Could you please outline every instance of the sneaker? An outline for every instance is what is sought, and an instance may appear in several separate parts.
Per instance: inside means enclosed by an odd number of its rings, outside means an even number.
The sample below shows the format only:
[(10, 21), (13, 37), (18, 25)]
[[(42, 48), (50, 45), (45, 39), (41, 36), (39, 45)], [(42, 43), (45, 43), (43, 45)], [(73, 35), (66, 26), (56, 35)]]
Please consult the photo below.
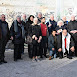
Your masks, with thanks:
[(32, 59), (32, 62), (36, 61), (34, 60), (36, 59)]
[(35, 59), (36, 63), (37, 62), (41, 61), (39, 59)]

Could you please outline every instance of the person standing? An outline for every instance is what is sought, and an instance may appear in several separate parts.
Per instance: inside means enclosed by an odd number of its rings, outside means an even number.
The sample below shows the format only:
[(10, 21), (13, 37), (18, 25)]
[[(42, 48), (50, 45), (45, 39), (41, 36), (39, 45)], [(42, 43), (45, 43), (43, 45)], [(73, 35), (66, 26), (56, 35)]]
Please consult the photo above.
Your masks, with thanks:
[(1, 15), (0, 26), (0, 65), (2, 63), (6, 63), (8, 62), (4, 60), (5, 57), (4, 52), (5, 54), (5, 47), (10, 37), (10, 33), (9, 29), (8, 24), (5, 20), (6, 18), (4, 14)]
[(75, 43), (75, 54), (77, 57), (77, 21), (75, 20), (75, 16), (73, 15), (72, 14), (70, 22), (68, 23), (67, 28), (68, 31), (71, 35), (72, 36)]
[(42, 59), (43, 55), (42, 57), (43, 53), (46, 58), (47, 58), (46, 54), (47, 52), (47, 41), (48, 43), (47, 34), (48, 34), (47, 31), (48, 33), (47, 29), (48, 30), (46, 25), (45, 22), (45, 18), (44, 16), (41, 20), (41, 25), (40, 23), (41, 27), (42, 37), (41, 49), (43, 49), (39, 52), (42, 52), (40, 54)]
[(41, 22), (42, 17), (42, 13), (40, 11), (38, 14), (38, 18), (37, 16), (38, 20), (38, 24), (42, 23)]
[[(33, 36), (32, 35), (32, 26), (34, 18), (34, 16), (32, 15), (30, 15), (27, 22), (26, 23), (25, 28), (26, 34), (26, 38)], [(28, 45), (28, 50), (29, 58), (32, 58), (33, 57), (32, 53), (32, 49), (33, 47), (32, 43), (27, 43)], [(31, 38), (30, 37), (30, 39), (31, 39)]]
[(57, 26), (57, 23), (54, 19), (54, 17), (55, 16), (51, 15), (49, 21), (50, 22), (47, 22), (48, 29), (49, 33), (50, 36), (51, 33), (53, 29), (54, 31)]
[(66, 17), (67, 16), (63, 16), (62, 20), (64, 24), (65, 29), (67, 29), (68, 20), (67, 22)]
[(27, 22), (26, 15), (27, 14), (23, 14), (22, 16), (22, 20), (25, 24)]
[(34, 18), (34, 23), (31, 25), (33, 25), (32, 28), (32, 38), (33, 50), (33, 62), (34, 60), (38, 61), (38, 57), (36, 56), (38, 56), (38, 52), (39, 44), (41, 43), (42, 35), (40, 25), (38, 25), (38, 19), (36, 18)]
[(13, 22), (11, 27), (10, 30), (11, 40), (13, 41), (14, 45), (14, 61), (17, 61), (18, 59), (22, 59), (21, 56), (22, 49), (22, 45), (24, 42), (25, 34), (24, 25), (22, 25), (21, 16), (17, 16), (17, 19)]
[[(24, 27), (25, 29), (27, 20), (26, 18), (26, 14), (23, 14), (22, 17), (22, 24)], [(24, 54), (24, 42), (22, 45), (22, 52), (20, 53)], [(26, 30), (25, 31), (26, 33)], [(25, 39), (24, 38), (24, 40), (25, 40)]]

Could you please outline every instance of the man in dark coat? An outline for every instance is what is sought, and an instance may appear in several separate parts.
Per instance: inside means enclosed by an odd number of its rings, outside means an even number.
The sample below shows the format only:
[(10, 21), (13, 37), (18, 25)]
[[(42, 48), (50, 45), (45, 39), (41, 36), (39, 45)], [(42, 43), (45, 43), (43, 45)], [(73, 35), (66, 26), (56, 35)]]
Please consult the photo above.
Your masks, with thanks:
[[(27, 19), (26, 18), (26, 14), (23, 14), (22, 17), (22, 24), (24, 27), (25, 28), (26, 26)], [(22, 54), (24, 54), (24, 42), (22, 45)], [(26, 30), (27, 32), (26, 28), (25, 31), (25, 33), (27, 33)]]
[[(0, 40), (2, 38), (2, 34), (1, 27), (0, 25)], [(0, 23), (1, 25), (1, 20)]]
[(68, 31), (71, 35), (72, 36), (75, 43), (75, 54), (77, 57), (77, 21), (75, 20), (75, 16), (73, 14), (71, 17), (71, 21), (68, 23), (67, 27)]
[[(1, 38), (2, 40), (2, 35), (1, 26), (0, 27), (0, 64), (2, 64), (1, 60), (2, 56), (1, 57), (2, 49), (2, 43)], [(0, 23), (1, 24), (1, 20)]]
[(71, 36), (67, 31), (68, 30), (64, 29), (61, 35), (58, 36), (57, 45), (58, 50), (59, 54), (59, 58), (62, 59), (64, 55), (67, 55), (67, 58), (72, 59), (72, 55), (74, 51), (74, 42)]
[(22, 49), (22, 45), (24, 42), (25, 36), (25, 32), (23, 24), (22, 26), (21, 16), (17, 16), (17, 19), (13, 22), (11, 27), (10, 30), (11, 39), (13, 40), (14, 46), (14, 61), (17, 61), (18, 59), (22, 59), (21, 56)]
[(67, 22), (66, 17), (67, 16), (63, 16), (62, 20), (64, 24), (64, 28), (67, 29), (68, 20)]
[(0, 26), (0, 63), (6, 63), (8, 62), (4, 60), (5, 55), (4, 57), (5, 50), (5, 47), (9, 39), (9, 35), (10, 37), (9, 33), (10, 35), (8, 24), (5, 20), (5, 15), (3, 14), (1, 15)]
[(23, 14), (22, 17), (22, 24), (24, 25), (25, 31), (27, 30), (26, 27), (27, 19), (26, 18), (26, 14)]
[(41, 22), (42, 17), (42, 13), (40, 11), (38, 14), (38, 18), (37, 16), (38, 20), (38, 24), (42, 23)]
[(22, 17), (22, 21), (26, 23), (27, 22), (26, 15), (27, 14), (23, 14)]
[(50, 35), (53, 29), (54, 31), (57, 26), (57, 22), (54, 20), (54, 16), (52, 15), (51, 14), (49, 22), (47, 22), (47, 24), (49, 33)]

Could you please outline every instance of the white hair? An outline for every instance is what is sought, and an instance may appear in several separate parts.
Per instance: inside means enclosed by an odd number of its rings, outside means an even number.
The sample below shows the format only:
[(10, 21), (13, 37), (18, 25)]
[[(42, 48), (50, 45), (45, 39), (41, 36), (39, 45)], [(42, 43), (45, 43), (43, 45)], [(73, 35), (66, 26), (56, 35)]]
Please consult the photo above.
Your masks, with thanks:
[(37, 18), (37, 16), (35, 19), (34, 17), (34, 21), (39, 19)]
[(37, 13), (42, 15), (42, 13), (40, 12)]
[(62, 20), (61, 20), (57, 22), (57, 26), (59, 26), (60, 21), (61, 22), (63, 27), (64, 24)]

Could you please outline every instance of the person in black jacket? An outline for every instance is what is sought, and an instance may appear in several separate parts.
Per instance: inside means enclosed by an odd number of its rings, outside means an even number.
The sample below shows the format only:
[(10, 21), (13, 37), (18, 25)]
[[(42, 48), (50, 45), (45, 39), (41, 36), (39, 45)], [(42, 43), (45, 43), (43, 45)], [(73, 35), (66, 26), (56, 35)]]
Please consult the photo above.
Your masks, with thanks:
[(22, 20), (25, 24), (27, 22), (26, 15), (27, 14), (23, 14), (22, 16)]
[[(27, 20), (26, 18), (26, 14), (23, 14), (22, 17), (22, 24), (24, 27), (25, 29)], [(22, 54), (24, 54), (24, 42), (22, 45)], [(25, 32), (26, 34), (26, 29)]]
[(30, 28), (31, 30), (31, 25), (33, 24), (34, 16), (32, 15), (30, 15), (27, 22), (26, 21), (25, 30), (28, 32), (25, 34), (29, 35), (31, 33)]
[(0, 50), (0, 63), (6, 63), (8, 62), (4, 60), (5, 55), (4, 57), (5, 50), (5, 47), (10, 37), (10, 33), (9, 29), (8, 24), (5, 20), (6, 19), (4, 14), (1, 15), (0, 26), (1, 30), (1, 34), (0, 45), (1, 43)]
[(62, 20), (64, 24), (65, 29), (67, 29), (68, 20), (67, 22), (66, 17), (67, 16), (63, 16)]
[(31, 25), (33, 25), (32, 28), (32, 37), (33, 41), (32, 39), (33, 49), (33, 62), (34, 60), (38, 61), (38, 57), (37, 59), (38, 53), (38, 49), (39, 45), (41, 42), (42, 37), (41, 28), (39, 24), (38, 26), (38, 19), (36, 18), (34, 18), (34, 23)]
[[(0, 40), (2, 37), (2, 30), (0, 25)], [(0, 24), (1, 24), (1, 23), (0, 22)]]
[[(1, 59), (2, 47), (2, 41), (1, 43), (2, 36), (1, 25), (0, 27), (0, 57)], [(1, 60), (0, 59), (0, 64), (2, 64)]]
[(38, 24), (40, 24), (42, 19), (42, 13), (40, 11), (38, 14), (38, 18), (37, 16), (38, 20)]
[(51, 15), (49, 21), (50, 22), (47, 22), (48, 29), (49, 33), (50, 36), (51, 33), (53, 29), (54, 31), (57, 26), (57, 23), (54, 19), (54, 17), (55, 16)]
[(22, 25), (21, 16), (17, 16), (17, 19), (13, 22), (11, 27), (10, 30), (11, 40), (13, 40), (14, 46), (14, 61), (18, 61), (16, 60), (21, 59), (22, 45), (24, 43), (25, 33), (24, 26)]
[(75, 20), (75, 16), (73, 14), (71, 17), (71, 21), (68, 23), (67, 28), (68, 31), (71, 35), (72, 36), (75, 43), (75, 56), (77, 56), (77, 21)]
[(54, 30), (53, 29), (52, 33), (48, 38), (48, 48), (50, 52), (50, 55), (49, 60), (51, 60), (51, 58), (56, 58), (57, 48), (57, 40), (56, 31)]
[(64, 24), (62, 20), (61, 20), (57, 22), (57, 27), (54, 29), (56, 30), (58, 35), (63, 32), (62, 31), (64, 28), (65, 30)]
[[(26, 35), (26, 39), (29, 35), (31, 38), (32, 34), (32, 25), (34, 18), (34, 16), (32, 15), (30, 15), (27, 22), (26, 23), (25, 27)], [(34, 57), (32, 55), (32, 47), (33, 49), (32, 43), (28, 43), (28, 50), (29, 58), (30, 58)]]
[(58, 36), (57, 45), (58, 50), (59, 54), (59, 58), (62, 59), (64, 55), (67, 55), (67, 58), (72, 59), (72, 56), (75, 49), (74, 46), (74, 42), (71, 36), (67, 31), (65, 28), (62, 32), (63, 33)]

